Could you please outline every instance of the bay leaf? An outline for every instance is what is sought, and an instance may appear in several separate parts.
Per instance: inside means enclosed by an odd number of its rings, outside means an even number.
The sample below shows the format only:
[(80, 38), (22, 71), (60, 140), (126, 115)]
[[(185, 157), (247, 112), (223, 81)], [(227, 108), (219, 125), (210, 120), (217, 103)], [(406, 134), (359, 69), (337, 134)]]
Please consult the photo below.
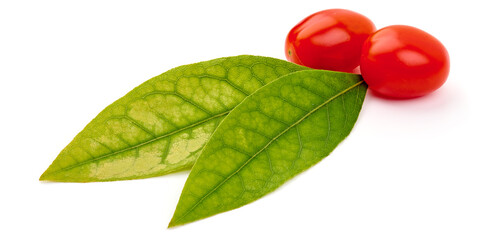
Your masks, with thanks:
[(320, 70), (308, 70), (297, 72), (284, 76), (261, 88), (247, 98), (234, 109), (230, 113), (221, 123), (212, 136), (191, 171), (183, 190), (169, 227), (180, 225), (207, 217), (242, 206), (256, 200), (277, 188), (289, 179), (309, 168), (331, 153), (334, 148), (350, 133), (357, 119), (364, 100), (367, 88), (360, 75)]
[(233, 57), (221, 58), (174, 68), (141, 84), (126, 95), (104, 109), (66, 146), (39, 179), (43, 180), (73, 182), (110, 181), (153, 177), (191, 168), (202, 149), (221, 120), (239, 103), (247, 96), (278, 77), (307, 68), (281, 60), (265, 57), (243, 55)]

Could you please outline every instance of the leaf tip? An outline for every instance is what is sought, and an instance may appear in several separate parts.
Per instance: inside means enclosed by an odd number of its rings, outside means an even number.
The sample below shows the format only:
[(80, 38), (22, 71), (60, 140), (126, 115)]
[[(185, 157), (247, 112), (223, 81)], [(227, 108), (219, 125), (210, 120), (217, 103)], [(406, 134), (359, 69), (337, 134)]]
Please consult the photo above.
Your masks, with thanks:
[(167, 228), (167, 229), (174, 228), (176, 226), (178, 225), (174, 223), (176, 222), (173, 221), (173, 218), (168, 225)]
[(181, 218), (176, 218), (175, 214), (170, 221), (167, 227), (168, 229), (177, 227), (186, 223), (188, 222), (183, 221), (182, 223)]
[(39, 177), (39, 181), (57, 181), (56, 176), (56, 175), (52, 174), (54, 173), (50, 171), (50, 168), (49, 168)]
[(39, 178), (39, 181), (45, 181), (49, 179), (47, 177), (48, 173), (47, 175), (45, 171)]

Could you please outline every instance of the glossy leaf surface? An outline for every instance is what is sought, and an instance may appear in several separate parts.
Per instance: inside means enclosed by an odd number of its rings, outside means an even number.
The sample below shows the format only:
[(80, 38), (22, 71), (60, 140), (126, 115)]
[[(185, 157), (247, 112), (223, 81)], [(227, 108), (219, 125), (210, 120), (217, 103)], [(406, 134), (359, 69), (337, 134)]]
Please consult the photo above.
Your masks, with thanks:
[(143, 178), (163, 175), (168, 173), (190, 168), (219, 123), (231, 110), (247, 96), (278, 77), (307, 68), (281, 60), (271, 58), (254, 56), (237, 56), (212, 60), (178, 67), (153, 78), (145, 82), (106, 108), (89, 123), (56, 158), (49, 168), (45, 171), (40, 180), (75, 182), (108, 181)]
[(242, 206), (255, 200), (272, 191), (294, 176), (310, 167), (328, 155), (350, 132), (359, 115), (366, 92), (367, 87), (359, 75), (318, 70), (306, 70), (284, 76), (258, 90), (242, 102), (223, 120), (210, 139), (190, 173), (169, 227), (187, 223)]

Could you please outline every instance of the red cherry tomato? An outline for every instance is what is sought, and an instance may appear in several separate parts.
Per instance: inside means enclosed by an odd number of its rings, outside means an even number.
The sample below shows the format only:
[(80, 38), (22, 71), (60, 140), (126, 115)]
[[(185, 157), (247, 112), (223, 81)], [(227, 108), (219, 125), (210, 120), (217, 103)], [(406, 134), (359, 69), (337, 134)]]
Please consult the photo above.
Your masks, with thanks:
[(425, 95), (441, 87), (447, 79), (449, 71), (449, 56), (447, 50), (439, 40), (427, 33), (419, 29), (413, 27), (401, 25), (393, 25), (381, 29), (371, 35), (365, 42), (362, 51), (360, 66), (363, 78), (369, 86), (369, 88), (385, 96), (393, 98), (411, 98)]
[(338, 71), (350, 72), (359, 65), (361, 49), (364, 41), (375, 31), (375, 26), (369, 19), (362, 15), (352, 11), (341, 9), (329, 9), (312, 14), (303, 20), (290, 30), (286, 40), (285, 51), (287, 59), (292, 62), (305, 66), (317, 69), (324, 69)]

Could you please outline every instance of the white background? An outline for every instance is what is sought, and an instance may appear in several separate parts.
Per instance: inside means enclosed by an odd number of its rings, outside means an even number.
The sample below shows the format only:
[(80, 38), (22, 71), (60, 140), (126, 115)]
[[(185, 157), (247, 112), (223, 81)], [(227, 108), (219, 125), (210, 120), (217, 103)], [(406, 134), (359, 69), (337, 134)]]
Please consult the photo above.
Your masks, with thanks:
[[(305, 1), (132, 1), (0, 1), (0, 239), (280, 239), (489, 239), (489, 158), (487, 152), (488, 142), (488, 53), (487, 8), (482, 6), (483, 1), (363, 1)], [(85, 125), (105, 107), (144, 81), (176, 66), (220, 57), (244, 54), (262, 55), (284, 59), (284, 40), (289, 29), (309, 14), (328, 8), (345, 8), (367, 15), (379, 28), (393, 24), (412, 25), (431, 33), (444, 43), (451, 56), (451, 71), (447, 83), (434, 94), (413, 100), (395, 101), (378, 98), (369, 93), (358, 121), (352, 133), (329, 157), (265, 197), (244, 207), (174, 229), (166, 229), (187, 176), (188, 172), (144, 180), (84, 184), (39, 182), (38, 178), (57, 155)]]

